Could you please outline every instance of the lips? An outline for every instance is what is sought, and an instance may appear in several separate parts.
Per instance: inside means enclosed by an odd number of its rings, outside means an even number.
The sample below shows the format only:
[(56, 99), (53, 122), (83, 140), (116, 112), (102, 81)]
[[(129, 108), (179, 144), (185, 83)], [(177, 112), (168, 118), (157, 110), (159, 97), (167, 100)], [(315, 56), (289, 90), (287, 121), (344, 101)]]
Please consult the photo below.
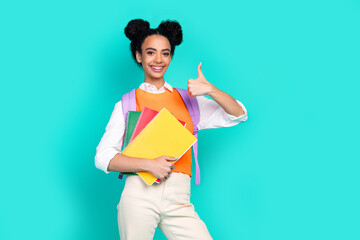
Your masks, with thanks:
[(155, 72), (162, 72), (165, 67), (166, 66), (158, 66), (150, 65), (150, 68)]

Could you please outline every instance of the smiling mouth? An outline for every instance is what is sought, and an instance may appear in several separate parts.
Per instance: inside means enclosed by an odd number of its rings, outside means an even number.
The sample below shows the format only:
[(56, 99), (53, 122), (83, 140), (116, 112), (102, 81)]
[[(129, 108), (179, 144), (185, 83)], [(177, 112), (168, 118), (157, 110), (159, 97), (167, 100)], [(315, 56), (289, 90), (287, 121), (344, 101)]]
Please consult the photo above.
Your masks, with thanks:
[(164, 66), (151, 66), (150, 64), (150, 68), (155, 72), (162, 72), (162, 70), (166, 67)]

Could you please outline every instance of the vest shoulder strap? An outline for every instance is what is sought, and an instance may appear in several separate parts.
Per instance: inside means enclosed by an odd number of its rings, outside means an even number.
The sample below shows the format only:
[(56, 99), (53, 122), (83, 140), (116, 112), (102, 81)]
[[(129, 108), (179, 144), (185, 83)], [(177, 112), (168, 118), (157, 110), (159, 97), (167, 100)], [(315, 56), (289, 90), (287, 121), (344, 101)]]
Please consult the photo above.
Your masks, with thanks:
[(129, 111), (136, 111), (136, 102), (135, 89), (133, 89), (133, 90), (127, 93), (122, 96), (122, 106), (123, 114), (125, 122), (127, 122), (127, 116)]
[[(196, 138), (197, 136), (198, 130), (198, 126), (200, 119), (200, 113), (198, 103), (196, 97), (192, 97), (188, 94), (188, 90), (184, 89), (176, 88), (177, 92), (178, 91), (182, 98), (187, 108), (192, 120), (193, 124), (193, 134)], [(193, 146), (193, 149), (196, 167), (195, 184), (195, 185), (199, 185), (200, 183), (200, 170), (198, 162), (198, 141), (196, 141)]]
[(198, 129), (197, 125), (199, 124), (200, 119), (200, 115), (198, 103), (196, 97), (190, 97), (187, 89), (184, 89), (176, 88), (177, 92), (178, 91), (182, 98), (184, 102), (186, 107), (188, 110), (190, 115), (193, 122), (194, 130), (194, 135), (197, 135)]
[[(136, 100), (135, 89), (134, 89), (129, 92), (123, 95), (122, 98), (122, 107), (123, 115), (125, 123), (125, 127), (127, 124), (127, 120), (128, 112), (131, 111), (136, 111)], [(123, 174), (121, 173), (120, 172), (118, 178), (121, 179), (123, 178)], [(123, 141), (125, 139), (124, 137)], [(122, 142), (124, 143), (124, 141)], [(122, 145), (124, 146), (124, 144)]]

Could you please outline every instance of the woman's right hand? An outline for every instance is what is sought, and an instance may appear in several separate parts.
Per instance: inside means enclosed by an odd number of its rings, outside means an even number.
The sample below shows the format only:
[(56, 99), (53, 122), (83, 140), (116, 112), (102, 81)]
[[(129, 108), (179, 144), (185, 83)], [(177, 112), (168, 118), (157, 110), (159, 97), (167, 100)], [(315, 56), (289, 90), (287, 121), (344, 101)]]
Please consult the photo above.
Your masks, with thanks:
[(175, 165), (171, 162), (169, 161), (174, 161), (178, 159), (179, 158), (166, 156), (162, 156), (154, 159), (149, 159), (148, 163), (148, 172), (149, 172), (162, 181), (165, 181), (170, 175), (175, 167)]

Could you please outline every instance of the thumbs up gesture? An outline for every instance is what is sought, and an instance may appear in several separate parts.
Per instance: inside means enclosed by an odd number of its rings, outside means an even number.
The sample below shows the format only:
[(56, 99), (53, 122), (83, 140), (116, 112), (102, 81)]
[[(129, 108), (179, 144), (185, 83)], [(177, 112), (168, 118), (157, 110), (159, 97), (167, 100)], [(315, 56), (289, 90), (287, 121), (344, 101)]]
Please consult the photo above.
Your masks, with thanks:
[(198, 77), (195, 79), (189, 79), (188, 82), (188, 90), (189, 94), (191, 97), (205, 95), (211, 93), (214, 89), (215, 88), (212, 84), (207, 81), (203, 74), (201, 69), (201, 65), (202, 63), (200, 62), (197, 68), (198, 73)]

